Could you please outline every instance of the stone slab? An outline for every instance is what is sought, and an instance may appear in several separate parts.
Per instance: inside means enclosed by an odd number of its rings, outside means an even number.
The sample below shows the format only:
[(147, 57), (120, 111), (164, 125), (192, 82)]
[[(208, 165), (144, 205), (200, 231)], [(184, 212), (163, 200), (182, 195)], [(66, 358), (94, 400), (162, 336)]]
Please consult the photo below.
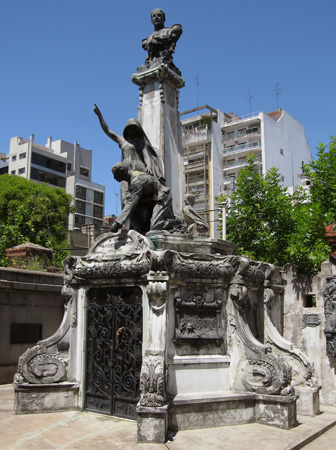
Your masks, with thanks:
[(76, 383), (61, 383), (57, 384), (29, 384), (15, 385), (14, 412), (19, 415), (24, 414), (53, 413), (60, 411), (67, 411), (79, 409), (78, 406), (78, 401), (79, 385)]
[(284, 397), (276, 395), (256, 395), (255, 412), (255, 421), (262, 424), (285, 429), (289, 429), (295, 427), (297, 424), (297, 419), (296, 402), (299, 396), (288, 397)]
[(220, 239), (213, 239), (202, 237), (167, 235), (162, 234), (158, 235), (153, 232), (147, 233), (147, 235), (154, 245), (156, 250), (175, 250), (181, 252), (190, 253), (230, 255), (235, 254), (237, 247), (237, 245), (231, 243)]

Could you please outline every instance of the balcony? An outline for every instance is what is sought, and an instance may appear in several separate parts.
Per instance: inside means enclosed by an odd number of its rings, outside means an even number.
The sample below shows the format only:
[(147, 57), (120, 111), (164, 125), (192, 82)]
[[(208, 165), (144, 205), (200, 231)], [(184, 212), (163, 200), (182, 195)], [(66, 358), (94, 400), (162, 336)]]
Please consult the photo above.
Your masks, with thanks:
[(223, 155), (229, 154), (232, 153), (237, 153), (242, 151), (243, 150), (248, 150), (261, 149), (261, 141), (255, 141), (253, 142), (246, 143), (244, 144), (240, 144), (226, 148), (223, 149)]
[[(236, 159), (233, 161), (223, 161), (223, 169), (232, 168), (241, 168), (241, 167), (246, 165), (247, 163), (247, 159), (245, 158), (241, 159)], [(261, 162), (261, 157), (256, 157), (255, 160), (255, 162), (260, 164)]]
[(207, 126), (209, 125), (203, 125), (196, 128), (188, 129), (187, 131), (183, 126), (182, 131), (182, 143), (183, 147), (194, 144), (194, 143), (198, 143), (202, 141), (211, 141), (211, 129)]
[(235, 139), (246, 136), (255, 135), (259, 135), (261, 134), (261, 130), (260, 127), (251, 127), (253, 128), (248, 128), (244, 130), (236, 131), (231, 132), (223, 134), (222, 139), (223, 142), (229, 140)]

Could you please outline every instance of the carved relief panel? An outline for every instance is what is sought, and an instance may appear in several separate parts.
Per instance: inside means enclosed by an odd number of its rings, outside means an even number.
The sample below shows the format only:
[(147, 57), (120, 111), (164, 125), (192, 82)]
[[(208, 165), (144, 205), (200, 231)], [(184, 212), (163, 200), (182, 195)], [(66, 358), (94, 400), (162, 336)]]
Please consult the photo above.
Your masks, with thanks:
[(223, 307), (224, 300), (223, 289), (212, 290), (211, 288), (205, 291), (199, 290), (190, 287), (188, 288), (183, 288), (180, 293), (182, 295), (174, 297), (175, 319), (175, 330), (174, 343), (178, 346), (184, 344), (188, 344), (193, 347), (199, 348), (209, 344), (220, 345), (224, 340)]

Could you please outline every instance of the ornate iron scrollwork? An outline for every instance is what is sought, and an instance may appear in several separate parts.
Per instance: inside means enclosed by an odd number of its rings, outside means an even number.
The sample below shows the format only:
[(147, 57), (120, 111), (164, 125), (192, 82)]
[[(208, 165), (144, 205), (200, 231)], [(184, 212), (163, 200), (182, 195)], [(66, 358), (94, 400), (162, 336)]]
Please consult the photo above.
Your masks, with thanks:
[(141, 365), (142, 335), (142, 293), (140, 288), (122, 287), (124, 288), (92, 289), (89, 296), (88, 314), (87, 359), (86, 410), (88, 410), (130, 418), (136, 418), (135, 408), (140, 396), (140, 388), (139, 381)]

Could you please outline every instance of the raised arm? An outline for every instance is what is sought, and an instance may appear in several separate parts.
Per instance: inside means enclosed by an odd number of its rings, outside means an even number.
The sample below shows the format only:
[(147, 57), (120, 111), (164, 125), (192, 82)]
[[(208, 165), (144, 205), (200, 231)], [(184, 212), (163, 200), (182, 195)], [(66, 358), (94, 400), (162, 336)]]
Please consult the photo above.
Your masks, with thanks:
[(124, 143), (124, 139), (123, 137), (118, 135), (111, 130), (110, 130), (103, 117), (97, 105), (95, 103), (94, 107), (94, 111), (97, 116), (98, 116), (100, 124), (103, 130), (106, 134), (109, 137), (114, 141), (118, 143), (119, 147), (120, 146)]

